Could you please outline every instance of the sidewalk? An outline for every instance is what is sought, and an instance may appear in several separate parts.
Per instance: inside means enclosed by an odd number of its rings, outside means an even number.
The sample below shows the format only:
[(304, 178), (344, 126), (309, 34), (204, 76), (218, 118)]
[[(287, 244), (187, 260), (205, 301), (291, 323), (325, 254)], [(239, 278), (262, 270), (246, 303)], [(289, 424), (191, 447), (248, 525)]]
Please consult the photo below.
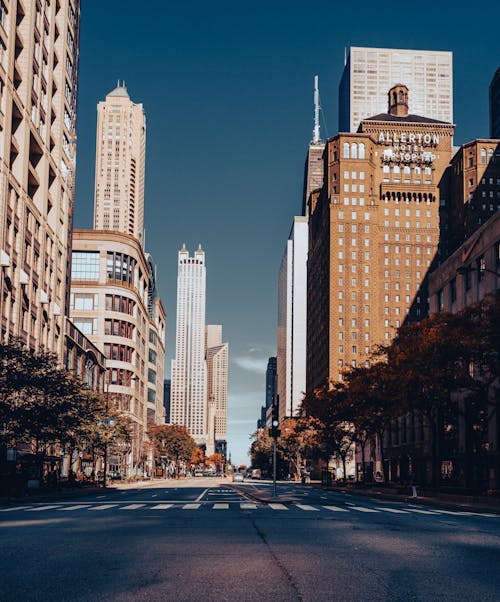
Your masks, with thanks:
[(471, 496), (441, 493), (431, 494), (427, 491), (422, 495), (418, 494), (419, 489), (417, 486), (417, 497), (414, 497), (410, 494), (387, 490), (379, 487), (367, 488), (359, 488), (351, 486), (339, 485), (324, 486), (319, 483), (310, 485), (325, 490), (363, 496), (373, 499), (408, 502), (419, 505), (432, 505), (448, 509), (479, 511), (500, 513), (500, 499), (497, 498), (487, 499), (482, 496)]
[(51, 502), (94, 495), (97, 493), (102, 493), (105, 491), (112, 491), (116, 488), (108, 486), (106, 489), (98, 486), (91, 485), (85, 486), (64, 489), (35, 491), (34, 491), (24, 496), (18, 497), (0, 497), (0, 505), (15, 505), (21, 503), (25, 504), (32, 502)]

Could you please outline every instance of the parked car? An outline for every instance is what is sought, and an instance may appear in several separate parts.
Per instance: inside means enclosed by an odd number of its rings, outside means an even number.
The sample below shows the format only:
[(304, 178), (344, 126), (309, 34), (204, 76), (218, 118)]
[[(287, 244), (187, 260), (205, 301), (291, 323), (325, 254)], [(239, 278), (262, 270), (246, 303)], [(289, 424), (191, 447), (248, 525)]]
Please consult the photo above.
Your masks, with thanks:
[(234, 473), (233, 476), (233, 482), (244, 482), (244, 475), (241, 473)]

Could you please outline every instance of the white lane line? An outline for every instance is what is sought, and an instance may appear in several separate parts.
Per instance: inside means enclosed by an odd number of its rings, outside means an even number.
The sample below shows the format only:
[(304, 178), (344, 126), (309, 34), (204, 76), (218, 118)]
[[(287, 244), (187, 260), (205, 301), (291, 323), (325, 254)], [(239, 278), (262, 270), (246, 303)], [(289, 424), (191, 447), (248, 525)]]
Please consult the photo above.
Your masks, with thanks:
[(300, 510), (311, 511), (319, 511), (319, 509), (314, 507), (310, 505), (298, 504), (294, 505), (298, 508), (302, 509)]
[(213, 505), (213, 509), (229, 509), (229, 504), (225, 503), (216, 503)]
[(199, 508), (201, 504), (197, 503), (189, 503), (184, 505), (183, 505), (182, 509), (187, 510), (193, 509), (197, 509)]
[(172, 504), (158, 504), (156, 505), (151, 507), (151, 509), (155, 509), (162, 510), (171, 508), (174, 505)]
[(124, 506), (119, 509), (126, 510), (135, 510), (141, 508), (145, 506), (145, 504), (129, 504), (131, 505)]
[(104, 504), (100, 505), (87, 508), (91, 511), (102, 510), (106, 510), (110, 508), (116, 507), (119, 504)]
[(243, 509), (255, 509), (257, 508), (256, 504), (250, 503), (240, 503), (240, 508)]
[(151, 494), (153, 495), (150, 497), (155, 498), (157, 497), (157, 494)]
[(371, 513), (377, 513), (380, 511), (378, 510), (364, 507), (356, 506), (350, 506), (350, 509), (362, 512)]
[(105, 495), (98, 495), (100, 496), (96, 496), (96, 499), (104, 498), (107, 496)]
[(410, 512), (413, 512), (421, 514), (430, 515), (439, 515), (440, 513), (441, 512), (425, 510), (421, 509), (413, 508), (408, 508), (406, 509)]
[(268, 503), (269, 507), (274, 510), (288, 510), (288, 509), (285, 505), (277, 503)]
[(440, 509), (439, 512), (440, 513), (442, 514), (462, 516), (468, 516), (475, 513), (473, 513), (464, 511), (452, 511)]
[(201, 501), (204, 496), (209, 490), (207, 487), (196, 499), (195, 502)]
[(6, 508), (0, 509), (0, 512), (10, 512), (20, 510), (24, 510), (29, 509), (32, 507), (30, 506), (18, 506), (20, 507), (16, 507)]
[(486, 517), (491, 518), (500, 518), (500, 515), (498, 514), (486, 513), (471, 513), (469, 514), (473, 514), (476, 516)]
[(59, 508), (59, 506), (53, 505), (45, 505), (47, 506), (42, 506), (30, 508), (26, 511), (40, 511), (52, 509)]
[(64, 511), (75, 510), (80, 509), (87, 508), (90, 506), (87, 504), (78, 504), (80, 505), (76, 505), (59, 508), (59, 511)]
[(404, 514), (408, 513), (408, 511), (385, 507), (378, 507), (377, 510), (381, 510), (387, 512), (399, 514)]
[(335, 506), (325, 505), (323, 507), (328, 510), (335, 512), (348, 512), (348, 510), (344, 508), (339, 507)]

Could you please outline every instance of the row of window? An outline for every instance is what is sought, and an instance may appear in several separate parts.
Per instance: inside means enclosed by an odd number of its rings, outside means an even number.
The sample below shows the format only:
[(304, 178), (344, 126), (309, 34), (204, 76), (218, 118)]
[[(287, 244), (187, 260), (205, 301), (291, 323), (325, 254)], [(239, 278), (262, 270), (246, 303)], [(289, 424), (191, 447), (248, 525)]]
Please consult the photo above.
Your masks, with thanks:
[(123, 320), (111, 319), (105, 319), (105, 335), (109, 335), (120, 336), (132, 339), (133, 335), (134, 325), (128, 322)]
[(127, 297), (120, 295), (115, 295), (107, 294), (105, 300), (105, 306), (107, 311), (113, 311), (118, 312), (125, 313), (129, 315), (134, 315), (135, 301)]
[(134, 270), (137, 262), (134, 258), (126, 254), (108, 251), (106, 263), (107, 269), (107, 278), (111, 280), (133, 284), (134, 280)]
[(118, 344), (110, 344), (106, 343), (104, 346), (104, 352), (107, 359), (122, 361), (132, 363), (134, 349), (128, 345)]

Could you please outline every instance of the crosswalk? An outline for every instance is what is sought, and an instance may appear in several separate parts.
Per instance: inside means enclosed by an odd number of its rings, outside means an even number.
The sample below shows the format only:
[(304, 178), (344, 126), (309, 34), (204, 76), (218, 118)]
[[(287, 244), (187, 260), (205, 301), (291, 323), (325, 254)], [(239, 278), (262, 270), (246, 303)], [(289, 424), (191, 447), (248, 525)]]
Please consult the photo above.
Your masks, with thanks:
[(267, 510), (275, 514), (282, 512), (316, 513), (335, 514), (343, 515), (350, 514), (354, 516), (359, 513), (368, 515), (377, 514), (386, 514), (393, 517), (404, 515), (408, 517), (416, 517), (420, 516), (449, 518), (454, 516), (459, 517), (469, 516), (500, 519), (500, 514), (454, 510), (420, 508), (410, 505), (398, 508), (387, 506), (378, 506), (370, 507), (350, 504), (343, 506), (314, 504), (266, 502), (181, 502), (162, 503), (154, 502), (129, 503), (125, 502), (109, 503), (97, 502), (69, 503), (37, 504), (0, 508), (0, 513), (27, 512), (61, 511), (67, 513), (73, 511), (89, 511), (99, 513), (111, 510), (122, 511), (171, 511), (178, 510), (187, 511), (210, 510), (225, 511), (229, 510), (256, 511), (262, 512)]

